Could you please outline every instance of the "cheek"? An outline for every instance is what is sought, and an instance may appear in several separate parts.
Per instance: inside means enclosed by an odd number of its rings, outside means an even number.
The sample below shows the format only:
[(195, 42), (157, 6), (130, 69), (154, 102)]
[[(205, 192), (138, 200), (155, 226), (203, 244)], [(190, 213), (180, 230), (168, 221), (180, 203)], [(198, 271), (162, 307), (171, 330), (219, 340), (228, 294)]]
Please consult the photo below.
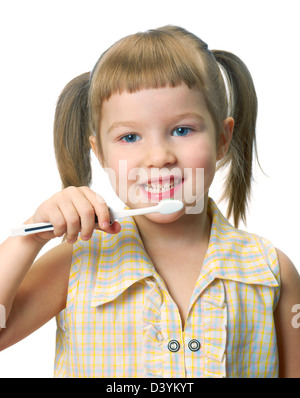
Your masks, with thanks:
[(193, 180), (194, 190), (197, 183), (199, 183), (198, 179), (200, 174), (196, 175), (196, 169), (204, 169), (204, 181), (202, 182), (204, 190), (204, 192), (207, 192), (214, 178), (216, 170), (216, 164), (217, 160), (216, 153), (216, 147), (213, 142), (206, 142), (198, 146), (191, 149), (189, 158), (188, 159), (188, 165), (193, 171)]
[(121, 153), (117, 153), (115, 150), (111, 156), (107, 156), (106, 170), (111, 184), (116, 193), (125, 204), (127, 200), (127, 195), (129, 187), (137, 181), (129, 179), (129, 173), (134, 174), (132, 171), (134, 171), (136, 167), (135, 163), (129, 159), (124, 159), (124, 155)]
[(204, 141), (198, 145), (191, 148), (188, 154), (186, 163), (188, 166), (186, 167), (197, 168), (202, 168), (209, 173), (210, 171), (215, 169), (216, 165), (217, 158), (216, 147), (214, 143), (210, 141)]

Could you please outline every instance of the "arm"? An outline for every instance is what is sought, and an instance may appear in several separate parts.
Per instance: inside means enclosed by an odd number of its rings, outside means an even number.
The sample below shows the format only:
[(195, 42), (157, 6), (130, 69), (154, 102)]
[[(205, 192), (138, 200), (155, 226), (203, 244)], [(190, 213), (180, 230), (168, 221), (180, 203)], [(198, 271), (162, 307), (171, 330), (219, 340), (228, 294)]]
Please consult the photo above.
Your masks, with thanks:
[[(47, 232), (21, 237), (8, 238), (0, 247), (0, 303), (5, 310), (6, 316), (6, 328), (0, 329), (0, 350), (5, 348), (17, 342), (41, 326), (65, 307), (68, 285), (69, 273), (72, 256), (72, 245), (76, 240), (80, 231), (83, 240), (89, 240), (95, 228), (95, 213), (103, 230), (109, 233), (118, 233), (121, 227), (117, 222), (109, 226), (109, 211), (107, 205), (97, 199), (97, 195), (87, 187), (76, 188), (69, 187), (53, 196), (42, 204), (28, 222), (50, 222), (54, 227), (54, 232)], [(33, 264), (36, 257), (42, 248), (50, 239), (65, 234), (67, 242), (51, 250)]]
[[(42, 256), (31, 266), (31, 258), (29, 254), (35, 256), (35, 249), (23, 240), (17, 242), (10, 238), (0, 246), (0, 258), (6, 258), (1, 256), (5, 251), (10, 253), (4, 268), (6, 279), (1, 276), (1, 298), (3, 304), (6, 310), (6, 318), (7, 316), (6, 328), (1, 329), (0, 338), (0, 351), (16, 343), (43, 325), (65, 307), (68, 287), (68, 281), (72, 255), (72, 245), (64, 243), (54, 248)], [(24, 257), (18, 259), (15, 256)], [(14, 248), (13, 253), (9, 250)]]
[(300, 277), (295, 267), (289, 258), (277, 248), (277, 254), (279, 262), (281, 277), (281, 292), (280, 299), (275, 310), (274, 314), (277, 337), (279, 356), (279, 377), (287, 378), (300, 377), (300, 318), (296, 323), (296, 314), (293, 310), (293, 308), (296, 304), (300, 305)]

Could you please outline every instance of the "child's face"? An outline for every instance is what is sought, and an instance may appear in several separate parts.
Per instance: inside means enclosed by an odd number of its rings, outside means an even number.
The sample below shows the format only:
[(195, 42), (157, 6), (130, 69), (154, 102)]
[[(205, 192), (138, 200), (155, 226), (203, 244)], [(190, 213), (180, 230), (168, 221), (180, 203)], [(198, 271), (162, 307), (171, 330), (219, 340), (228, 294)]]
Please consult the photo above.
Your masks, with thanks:
[[(130, 207), (134, 208), (152, 205), (162, 199), (171, 198), (180, 199), (190, 208), (195, 205), (195, 195), (205, 197), (212, 182), (215, 172), (216, 162), (223, 154), (222, 148), (217, 148), (217, 137), (213, 122), (201, 93), (195, 89), (189, 89), (185, 84), (174, 88), (170, 87), (155, 89), (145, 89), (132, 93), (127, 92), (112, 95), (109, 100), (104, 102), (102, 108), (100, 129), (103, 157), (100, 161), (104, 167), (112, 169), (116, 179), (116, 191), (119, 197)], [(147, 217), (167, 222), (181, 214), (165, 216), (151, 214)], [(204, 169), (204, 180), (201, 173), (197, 175), (197, 169)]]

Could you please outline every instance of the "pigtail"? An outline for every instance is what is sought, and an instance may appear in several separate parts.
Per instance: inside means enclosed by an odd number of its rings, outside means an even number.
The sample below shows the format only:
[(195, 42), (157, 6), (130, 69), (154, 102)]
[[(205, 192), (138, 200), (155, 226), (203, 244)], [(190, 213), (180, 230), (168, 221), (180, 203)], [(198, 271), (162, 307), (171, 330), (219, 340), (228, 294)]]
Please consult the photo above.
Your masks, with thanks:
[(69, 82), (63, 90), (58, 100), (56, 108), (54, 124), (54, 142), (55, 154), (59, 172), (62, 180), (63, 188), (70, 186), (88, 186), (91, 182), (91, 172), (90, 149), (89, 138), (90, 134), (89, 130), (88, 103), (89, 81), (89, 73), (84, 73)]
[(229, 96), (229, 110), (228, 115), (234, 117), (235, 123), (233, 137), (228, 152), (224, 158), (220, 163), (219, 167), (229, 164), (229, 172), (225, 182), (225, 186), (223, 198), (228, 200), (228, 212), (227, 217), (233, 216), (235, 226), (238, 226), (240, 219), (246, 224), (246, 214), (251, 192), (253, 151), (257, 159), (256, 138), (255, 133), (257, 113), (257, 97), (251, 75), (246, 66), (238, 57), (231, 53), (214, 49), (213, 53), (218, 63), (224, 68), (225, 74), (227, 76)]

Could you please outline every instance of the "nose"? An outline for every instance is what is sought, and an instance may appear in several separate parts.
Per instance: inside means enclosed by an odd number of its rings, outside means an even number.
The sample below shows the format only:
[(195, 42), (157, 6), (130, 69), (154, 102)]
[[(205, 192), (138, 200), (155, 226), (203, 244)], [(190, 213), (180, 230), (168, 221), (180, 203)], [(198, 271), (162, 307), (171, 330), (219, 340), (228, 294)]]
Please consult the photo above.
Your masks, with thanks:
[(174, 152), (170, 146), (167, 143), (161, 142), (150, 145), (149, 143), (149, 147), (147, 149), (145, 164), (146, 167), (154, 167), (161, 168), (165, 166), (172, 165), (176, 162), (176, 157)]

